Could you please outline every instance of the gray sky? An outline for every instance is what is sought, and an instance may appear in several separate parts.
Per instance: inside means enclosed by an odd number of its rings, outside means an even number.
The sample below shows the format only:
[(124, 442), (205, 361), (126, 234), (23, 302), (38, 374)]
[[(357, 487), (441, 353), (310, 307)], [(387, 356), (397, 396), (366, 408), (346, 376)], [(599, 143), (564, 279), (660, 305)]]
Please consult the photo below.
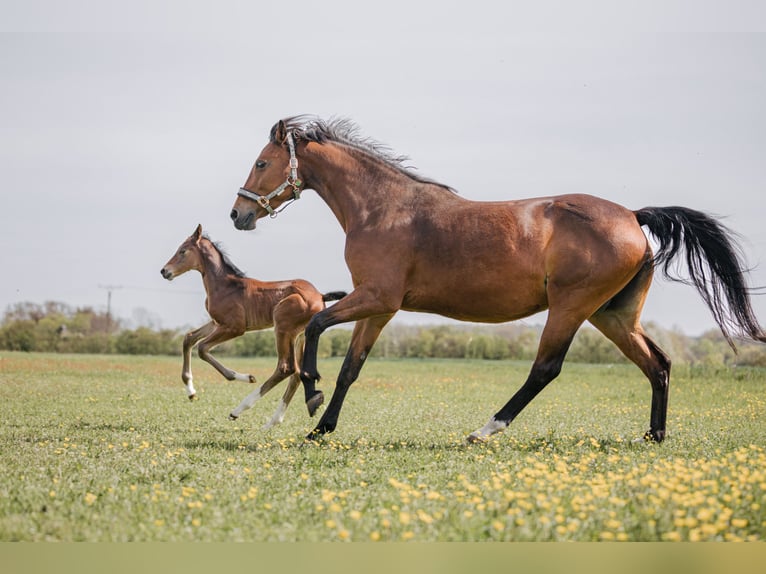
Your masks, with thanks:
[[(0, 311), (15, 302), (53, 300), (105, 309), (108, 285), (113, 285), (112, 312), (130, 321), (148, 317), (168, 328), (204, 322), (202, 282), (196, 273), (165, 283), (158, 271), (199, 222), (247, 274), (262, 279), (307, 278), (324, 291), (352, 288), (343, 258), (343, 233), (327, 207), (311, 191), (276, 219), (263, 221), (254, 232), (235, 231), (227, 214), (275, 120), (298, 113), (350, 117), (369, 136), (410, 157), (419, 173), (455, 187), (465, 198), (488, 200), (578, 192), (593, 193), (635, 209), (650, 205), (682, 205), (726, 216), (726, 223), (741, 234), (753, 284), (766, 285), (766, 232), (763, 219), (766, 176), (766, 5), (760, 2), (375, 2), (131, 2), (128, 9), (112, 3), (13, 1), (0, 2), (0, 188), (3, 194), (0, 209)], [(643, 317), (694, 335), (715, 325), (693, 289), (656, 280)], [(755, 299), (756, 312), (766, 324), (766, 295)], [(434, 322), (437, 318), (403, 315), (402, 321)]]

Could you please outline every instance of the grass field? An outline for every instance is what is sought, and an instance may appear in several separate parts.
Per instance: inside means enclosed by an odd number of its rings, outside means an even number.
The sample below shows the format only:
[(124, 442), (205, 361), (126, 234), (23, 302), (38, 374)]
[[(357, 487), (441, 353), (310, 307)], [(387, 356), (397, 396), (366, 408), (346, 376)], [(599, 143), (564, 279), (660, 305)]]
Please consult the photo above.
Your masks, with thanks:
[[(189, 403), (180, 380), (180, 358), (0, 353), (0, 541), (545, 541), (549, 540), (606, 541), (766, 540), (766, 370), (675, 368), (671, 385), (668, 439), (661, 445), (631, 442), (648, 428), (650, 388), (635, 367), (565, 364), (563, 373), (504, 432), (483, 445), (464, 445), (465, 436), (486, 422), (525, 379), (526, 363), (452, 360), (370, 360), (348, 397), (337, 431), (317, 445), (301, 439), (316, 421), (308, 417), (299, 392), (282, 425), (265, 433), (261, 428), (275, 409), (281, 386), (233, 423), (226, 416), (253, 387), (225, 381), (197, 359), (193, 365), (200, 400)], [(231, 366), (263, 377), (273, 370), (273, 359), (227, 359)], [(328, 396), (341, 362), (320, 360), (321, 387)]]

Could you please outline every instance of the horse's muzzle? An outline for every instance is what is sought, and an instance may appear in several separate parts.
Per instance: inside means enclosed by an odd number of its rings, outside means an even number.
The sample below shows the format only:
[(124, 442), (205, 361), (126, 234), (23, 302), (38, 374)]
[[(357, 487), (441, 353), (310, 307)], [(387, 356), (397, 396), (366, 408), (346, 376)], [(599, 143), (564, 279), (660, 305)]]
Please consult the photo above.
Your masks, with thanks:
[(252, 211), (246, 214), (247, 215), (240, 213), (238, 209), (235, 208), (231, 211), (230, 215), (235, 227), (240, 230), (253, 230), (256, 226), (255, 221), (255, 215)]
[(169, 281), (173, 279), (173, 273), (165, 268), (161, 268), (161, 274), (165, 279)]

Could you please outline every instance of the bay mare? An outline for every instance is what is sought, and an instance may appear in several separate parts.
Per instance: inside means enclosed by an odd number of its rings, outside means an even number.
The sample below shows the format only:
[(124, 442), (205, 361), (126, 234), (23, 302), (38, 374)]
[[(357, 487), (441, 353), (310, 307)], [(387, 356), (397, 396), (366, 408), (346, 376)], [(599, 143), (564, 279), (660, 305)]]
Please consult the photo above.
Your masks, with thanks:
[(228, 380), (235, 380), (256, 383), (254, 375), (236, 372), (224, 366), (210, 353), (215, 346), (242, 335), (246, 332), (274, 327), (278, 359), (274, 372), (261, 386), (249, 394), (229, 415), (234, 420), (244, 411), (252, 407), (257, 400), (288, 376), (290, 381), (274, 415), (265, 428), (281, 423), (287, 408), (299, 384), (298, 363), (301, 350), (298, 339), (312, 316), (325, 308), (325, 302), (340, 299), (345, 292), (322, 294), (310, 282), (300, 279), (267, 282), (248, 277), (231, 262), (218, 246), (202, 233), (202, 228), (199, 224), (193, 233), (184, 241), (161, 270), (162, 277), (171, 280), (188, 271), (195, 270), (201, 274), (206, 293), (206, 308), (212, 320), (201, 327), (186, 334), (183, 341), (183, 359), (182, 378), (190, 400), (196, 396), (190, 362), (191, 349), (198, 344), (198, 355)]
[[(648, 207), (634, 211), (601, 198), (580, 194), (507, 201), (478, 202), (459, 197), (451, 188), (411, 173), (386, 147), (359, 136), (357, 127), (346, 119), (327, 121), (299, 116), (277, 122), (234, 203), (230, 216), (238, 229), (254, 229), (257, 220), (267, 215), (274, 217), (306, 189), (313, 189), (330, 208), (346, 234), (345, 257), (355, 289), (339, 303), (316, 314), (308, 324), (301, 376), (310, 413), (320, 405), (324, 396), (314, 387), (318, 380), (317, 349), (319, 336), (332, 325), (356, 321), (351, 342), (330, 402), (309, 439), (335, 430), (343, 401), (382, 329), (399, 309), (434, 313), (461, 320), (496, 323), (519, 319), (547, 309), (548, 315), (531, 370), (523, 385), (487, 424), (470, 434), (468, 441), (482, 441), (505, 428), (558, 373), (577, 329), (587, 320), (611, 340), (648, 378), (652, 391), (650, 425), (644, 438), (660, 442), (665, 438), (671, 359), (642, 330), (640, 316), (656, 266), (670, 278), (692, 284), (704, 300), (730, 345), (736, 337), (766, 341), (753, 312), (740, 253), (730, 231), (707, 214), (683, 207)], [(686, 277), (677, 277), (672, 269), (676, 261), (686, 262)], [(642, 226), (658, 240), (657, 253), (653, 253)]]

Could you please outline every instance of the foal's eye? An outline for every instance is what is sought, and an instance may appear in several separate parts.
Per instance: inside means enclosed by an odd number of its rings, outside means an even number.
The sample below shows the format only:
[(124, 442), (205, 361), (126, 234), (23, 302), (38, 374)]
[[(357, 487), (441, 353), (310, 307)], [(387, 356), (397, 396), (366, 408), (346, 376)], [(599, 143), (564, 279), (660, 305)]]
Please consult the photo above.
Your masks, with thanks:
[(258, 169), (262, 169), (266, 167), (267, 163), (265, 160), (257, 160), (255, 164), (255, 167)]
[(185, 249), (181, 249), (180, 251), (179, 249), (179, 256), (184, 256), (186, 254), (186, 250)]

